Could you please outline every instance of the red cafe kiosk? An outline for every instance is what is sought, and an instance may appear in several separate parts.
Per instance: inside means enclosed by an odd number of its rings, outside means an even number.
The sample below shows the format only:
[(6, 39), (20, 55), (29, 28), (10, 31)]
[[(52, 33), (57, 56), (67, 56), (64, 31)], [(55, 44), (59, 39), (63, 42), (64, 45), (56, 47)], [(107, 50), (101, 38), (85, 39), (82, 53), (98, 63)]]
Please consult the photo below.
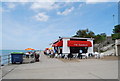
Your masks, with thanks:
[(79, 50), (82, 50), (82, 53), (93, 53), (93, 40), (95, 39), (91, 38), (85, 38), (71, 37), (64, 37), (60, 38), (56, 41), (51, 44), (52, 48), (58, 53), (66, 54), (73, 53), (79, 53)]

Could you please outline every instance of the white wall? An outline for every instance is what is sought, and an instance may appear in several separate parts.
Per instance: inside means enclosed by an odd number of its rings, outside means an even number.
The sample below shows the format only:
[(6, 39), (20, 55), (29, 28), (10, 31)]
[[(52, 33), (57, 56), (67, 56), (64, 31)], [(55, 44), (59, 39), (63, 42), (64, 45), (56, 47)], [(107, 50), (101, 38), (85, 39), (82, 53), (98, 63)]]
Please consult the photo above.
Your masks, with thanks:
[(116, 53), (115, 51), (117, 57), (118, 55), (118, 49), (116, 44), (115, 47)]
[(71, 39), (63, 39), (63, 48), (62, 52), (63, 54), (65, 53), (69, 54), (67, 53), (70, 53), (70, 49), (67, 45), (67, 41)]
[(116, 55), (116, 56), (120, 55), (120, 39), (117, 39), (115, 42)]
[(92, 45), (92, 47), (88, 47), (88, 53), (93, 53), (93, 40), (88, 39), (87, 41), (90, 41)]

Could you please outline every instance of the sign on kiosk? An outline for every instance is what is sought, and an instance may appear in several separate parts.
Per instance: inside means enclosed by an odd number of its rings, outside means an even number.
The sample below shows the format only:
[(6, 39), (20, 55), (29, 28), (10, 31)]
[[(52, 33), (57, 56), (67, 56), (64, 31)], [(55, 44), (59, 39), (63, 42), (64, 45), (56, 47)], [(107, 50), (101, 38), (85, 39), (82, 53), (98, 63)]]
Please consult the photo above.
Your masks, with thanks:
[(90, 41), (70, 41), (72, 40), (68, 41), (68, 47), (92, 47), (92, 45)]

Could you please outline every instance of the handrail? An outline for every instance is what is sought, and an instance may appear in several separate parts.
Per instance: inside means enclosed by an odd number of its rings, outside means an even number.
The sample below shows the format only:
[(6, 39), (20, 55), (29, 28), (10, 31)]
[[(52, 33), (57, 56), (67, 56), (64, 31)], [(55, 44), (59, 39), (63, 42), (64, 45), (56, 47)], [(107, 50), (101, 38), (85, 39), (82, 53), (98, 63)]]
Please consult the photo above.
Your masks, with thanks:
[(0, 65), (1, 63), (1, 55), (0, 57)]
[(2, 55), (2, 58), (4, 56), (8, 56), (12, 54), (7, 54), (9, 55)]
[[(11, 54), (7, 54), (9, 55), (4, 55), (0, 56), (0, 64), (2, 65), (7, 64), (7, 65), (10, 64), (11, 60)], [(2, 63), (3, 63), (4, 64), (2, 64)]]

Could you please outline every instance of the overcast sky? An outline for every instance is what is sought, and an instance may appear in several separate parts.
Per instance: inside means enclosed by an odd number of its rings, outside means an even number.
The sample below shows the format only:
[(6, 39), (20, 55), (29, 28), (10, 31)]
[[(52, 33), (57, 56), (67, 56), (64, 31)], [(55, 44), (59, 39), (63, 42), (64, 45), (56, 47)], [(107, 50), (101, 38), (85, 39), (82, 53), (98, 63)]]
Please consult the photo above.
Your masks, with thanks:
[[(2, 34), (2, 45), (0, 48), (1, 49), (24, 49), (29, 47), (37, 49), (43, 49), (50, 46), (48, 45), (55, 40), (58, 39), (59, 36), (64, 37), (70, 37), (74, 35), (75, 35), (76, 31), (80, 29), (85, 29), (87, 28), (94, 32), (96, 33), (94, 34), (107, 33), (105, 34), (110, 35), (112, 34), (112, 30), (114, 25), (117, 24), (118, 7), (118, 3), (116, 2), (97, 3), (97, 2), (92, 3), (86, 2), (42, 2), (38, 3), (34, 2), (25, 2), (27, 3), (21, 2), (23, 3), (17, 2), (2, 2), (4, 3), (0, 4), (0, 19), (2, 15), (2, 20), (0, 20), (0, 25), (2, 25), (2, 33), (0, 33), (1, 36)], [(115, 23), (113, 20), (113, 13), (115, 16)]]

